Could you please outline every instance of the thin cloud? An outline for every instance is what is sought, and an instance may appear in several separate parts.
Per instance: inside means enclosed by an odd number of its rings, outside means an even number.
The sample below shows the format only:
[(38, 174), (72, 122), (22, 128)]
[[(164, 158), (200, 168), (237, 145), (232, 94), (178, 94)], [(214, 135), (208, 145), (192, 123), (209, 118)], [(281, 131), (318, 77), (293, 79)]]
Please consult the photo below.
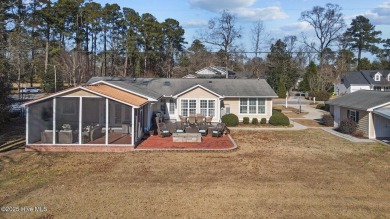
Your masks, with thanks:
[[(377, 25), (390, 25), (390, 1), (388, 1), (383, 3), (377, 7), (369, 11), (362, 14), (364, 16), (368, 18), (372, 24)], [(356, 17), (355, 15), (352, 19)]]
[(303, 32), (304, 32), (308, 31), (312, 29), (311, 25), (306, 22), (296, 22), (294, 23), (288, 24), (280, 27), (281, 30), (286, 31)]
[(214, 12), (218, 12), (224, 9), (232, 9), (244, 7), (248, 7), (252, 5), (257, 1), (255, 0), (190, 0), (189, 2), (192, 7), (197, 8), (198, 8)]
[(183, 27), (188, 28), (192, 28), (207, 27), (208, 25), (208, 21), (204, 20), (190, 20), (182, 22)]
[(288, 18), (288, 15), (284, 12), (278, 7), (268, 7), (264, 8), (238, 8), (235, 10), (231, 10), (240, 18), (255, 21), (260, 19), (265, 21), (266, 20), (275, 20)]

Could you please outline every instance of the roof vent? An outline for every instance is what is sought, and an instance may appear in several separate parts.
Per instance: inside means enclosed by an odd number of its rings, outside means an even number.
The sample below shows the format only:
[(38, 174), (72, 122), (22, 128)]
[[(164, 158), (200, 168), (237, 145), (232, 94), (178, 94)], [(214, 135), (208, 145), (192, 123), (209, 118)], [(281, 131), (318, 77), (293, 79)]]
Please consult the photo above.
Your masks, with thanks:
[(170, 86), (171, 85), (169, 81), (164, 81), (164, 86)]
[(210, 83), (212, 83), (211, 79), (209, 82)]

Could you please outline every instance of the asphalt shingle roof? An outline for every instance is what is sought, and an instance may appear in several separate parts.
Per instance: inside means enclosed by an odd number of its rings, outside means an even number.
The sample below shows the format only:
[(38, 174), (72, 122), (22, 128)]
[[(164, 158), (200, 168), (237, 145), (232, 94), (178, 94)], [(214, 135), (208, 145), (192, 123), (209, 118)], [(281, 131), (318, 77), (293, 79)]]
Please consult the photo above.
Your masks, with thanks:
[(390, 103), (390, 92), (373, 91), (369, 90), (360, 90), (344, 96), (342, 96), (337, 98), (326, 102), (326, 104), (340, 106), (355, 109), (361, 110), (365, 110), (376, 107), (383, 104), (388, 103)]
[[(389, 85), (390, 87), (390, 83), (387, 79), (387, 77), (390, 73), (390, 70), (362, 70), (364, 71), (354, 72), (347, 72), (347, 74), (343, 77), (344, 83), (347, 88), (352, 84), (357, 85)], [(374, 76), (379, 71), (382, 75), (380, 81), (376, 81), (374, 80)]]
[(100, 77), (92, 77), (86, 84), (91, 84), (100, 81), (106, 81), (106, 82), (137, 93), (146, 96), (156, 99), (162, 96), (174, 96), (195, 86), (200, 85), (222, 96), (229, 97), (277, 97), (277, 95), (264, 79), (197, 79), (175, 78), (122, 78)]

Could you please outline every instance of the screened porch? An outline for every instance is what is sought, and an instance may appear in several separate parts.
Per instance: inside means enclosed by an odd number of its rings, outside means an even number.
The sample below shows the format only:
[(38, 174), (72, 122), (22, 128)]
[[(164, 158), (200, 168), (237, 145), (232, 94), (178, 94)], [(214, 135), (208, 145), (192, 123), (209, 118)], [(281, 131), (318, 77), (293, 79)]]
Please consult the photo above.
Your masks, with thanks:
[(111, 145), (120, 146), (133, 146), (142, 138), (145, 125), (147, 105), (139, 106), (135, 106), (113, 99), (96, 95), (86, 96), (65, 96), (55, 97), (31, 104), (27, 106), (26, 123), (27, 128), (26, 139), (28, 145), (85, 145), (98, 146), (103, 145), (107, 146)]

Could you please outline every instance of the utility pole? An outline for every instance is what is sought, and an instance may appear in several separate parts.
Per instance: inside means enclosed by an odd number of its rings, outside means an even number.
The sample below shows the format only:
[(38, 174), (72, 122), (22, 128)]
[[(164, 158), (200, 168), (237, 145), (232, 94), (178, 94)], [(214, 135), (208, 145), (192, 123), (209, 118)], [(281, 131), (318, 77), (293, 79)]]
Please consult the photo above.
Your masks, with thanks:
[(57, 90), (57, 78), (56, 65), (53, 65), (54, 67), (55, 78), (54, 81), (55, 93)]

